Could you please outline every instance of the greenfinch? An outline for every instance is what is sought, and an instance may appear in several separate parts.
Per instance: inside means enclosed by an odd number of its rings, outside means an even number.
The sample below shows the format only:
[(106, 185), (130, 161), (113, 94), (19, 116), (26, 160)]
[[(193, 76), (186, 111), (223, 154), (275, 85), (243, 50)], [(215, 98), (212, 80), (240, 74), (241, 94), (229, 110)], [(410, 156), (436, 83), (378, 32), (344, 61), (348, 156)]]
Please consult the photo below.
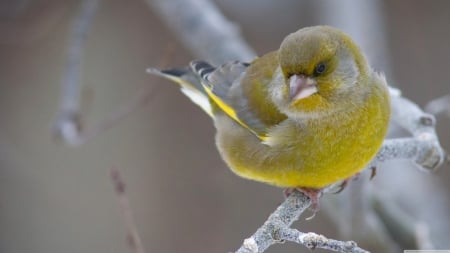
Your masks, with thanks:
[(248, 63), (236, 61), (215, 67), (204, 61), (192, 61), (188, 67), (163, 70), (149, 69), (148, 72), (167, 78), (179, 84), (182, 92), (203, 109), (213, 119), (216, 130), (216, 144), (221, 156), (231, 170), (241, 177), (291, 189), (298, 189), (313, 199), (317, 199), (317, 193), (326, 186), (345, 180), (360, 172), (371, 160), (380, 148), (388, 129), (390, 114), (390, 101), (386, 82), (384, 76), (372, 70), (362, 52), (347, 34), (335, 28), (327, 26), (315, 26), (301, 29), (287, 36), (282, 42), (280, 48)]

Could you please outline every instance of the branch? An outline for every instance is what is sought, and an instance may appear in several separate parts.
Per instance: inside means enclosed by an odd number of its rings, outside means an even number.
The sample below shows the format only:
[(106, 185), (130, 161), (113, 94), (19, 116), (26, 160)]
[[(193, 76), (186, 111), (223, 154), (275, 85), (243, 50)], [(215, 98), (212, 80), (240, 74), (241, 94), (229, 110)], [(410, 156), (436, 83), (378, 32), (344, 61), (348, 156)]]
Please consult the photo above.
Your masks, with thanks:
[(269, 217), (262, 227), (259, 228), (253, 236), (245, 240), (243, 245), (237, 251), (237, 253), (253, 253), (265, 251), (270, 245), (281, 242), (277, 240), (275, 234), (279, 229), (291, 226), (293, 222), (297, 220), (302, 213), (311, 205), (311, 200), (303, 194), (296, 191), (294, 191)]
[(423, 223), (407, 214), (404, 213), (389, 196), (381, 196), (384, 194), (377, 193), (373, 195), (371, 200), (373, 209), (377, 215), (383, 222), (387, 234), (392, 238), (400, 245), (407, 249), (433, 249), (432, 243), (430, 241), (429, 234), (426, 233), (428, 225)]
[(115, 191), (119, 205), (120, 210), (126, 226), (127, 228), (127, 239), (131, 252), (138, 253), (145, 253), (145, 250), (142, 244), (140, 236), (136, 225), (134, 221), (133, 215), (131, 209), (128, 199), (125, 193), (125, 184), (122, 179), (118, 170), (114, 168), (111, 171), (111, 179), (114, 186)]
[(66, 142), (75, 145), (79, 144), (80, 141), (79, 136), (81, 130), (80, 115), (80, 90), (81, 68), (82, 56), (87, 35), (91, 24), (99, 5), (100, 0), (84, 0), (80, 8), (79, 13), (74, 20), (72, 28), (72, 33), (70, 37), (70, 43), (68, 51), (68, 57), (66, 65), (66, 72), (63, 78), (62, 85), (62, 93), (61, 97), (60, 108), (54, 124), (54, 131), (57, 136)]
[[(127, 104), (123, 105), (117, 110), (112, 111), (107, 117), (92, 127), (86, 129), (82, 123), (82, 116), (80, 112), (81, 69), (82, 57), (87, 34), (99, 4), (101, 0), (84, 0), (74, 21), (70, 41), (66, 71), (62, 83), (62, 92), (60, 106), (53, 128), (54, 135), (71, 146), (79, 146), (92, 139), (100, 133), (113, 126), (122, 119), (143, 104), (147, 103), (153, 95), (151, 88), (146, 88)], [(188, 47), (202, 57), (216, 63), (222, 63), (229, 60), (238, 59), (249, 61), (255, 57), (253, 50), (240, 38), (238, 28), (222, 16), (215, 5), (206, 0), (175, 0), (171, 1), (159, 0), (152, 1), (146, 0), (148, 4), (159, 10), (158, 13), (165, 13), (166, 20), (173, 29), (178, 28), (182, 31), (177, 32)], [(197, 43), (203, 40), (207, 43)], [(211, 58), (207, 56), (215, 55)]]
[(295, 229), (285, 228), (280, 230), (278, 234), (280, 240), (284, 240), (293, 242), (304, 245), (311, 250), (318, 248), (325, 249), (338, 252), (355, 253), (370, 253), (365, 250), (358, 247), (354, 241), (344, 241), (346, 242), (326, 238), (325, 236), (310, 232), (308, 233), (303, 233)]
[(410, 133), (414, 137), (408, 138), (387, 139), (373, 161), (370, 166), (375, 167), (380, 163), (392, 159), (408, 159), (413, 161), (421, 168), (427, 170), (434, 170), (444, 163), (446, 154), (440, 145), (435, 129), (435, 119), (433, 115), (425, 113), (414, 103), (407, 99), (400, 96), (400, 94), (391, 94), (392, 112), (392, 120)]
[(357, 253), (368, 252), (358, 247), (356, 243), (351, 241), (344, 242), (326, 238), (326, 237), (312, 233), (303, 233), (297, 230), (289, 228), (299, 217), (311, 204), (311, 200), (302, 193), (294, 191), (269, 217), (262, 227), (257, 230), (256, 233), (249, 238), (244, 240), (243, 245), (235, 252), (240, 253), (254, 253), (263, 252), (270, 246), (277, 243), (282, 243), (285, 241), (291, 241), (303, 245), (311, 250), (318, 248), (341, 252), (352, 252)]
[(239, 28), (234, 24), (227, 20), (213, 2), (206, 0), (145, 0), (173, 31), (173, 32), (195, 56), (209, 61), (215, 64), (221, 64), (233, 60), (249, 61), (255, 58), (255, 53), (251, 47), (240, 37)]
[[(71, 146), (78, 146), (83, 144), (115, 125), (132, 112), (151, 100), (156, 91), (154, 87), (150, 86), (146, 86), (127, 103), (122, 105), (108, 114), (95, 125), (87, 128), (82, 121), (80, 99), (81, 83), (81, 70), (83, 52), (88, 32), (101, 0), (84, 0), (77, 15), (74, 20), (68, 53), (66, 71), (62, 83), (62, 92), (60, 106), (53, 128), (53, 132), (56, 137)], [(161, 61), (162, 64), (169, 59), (173, 49), (170, 44), (164, 57)]]

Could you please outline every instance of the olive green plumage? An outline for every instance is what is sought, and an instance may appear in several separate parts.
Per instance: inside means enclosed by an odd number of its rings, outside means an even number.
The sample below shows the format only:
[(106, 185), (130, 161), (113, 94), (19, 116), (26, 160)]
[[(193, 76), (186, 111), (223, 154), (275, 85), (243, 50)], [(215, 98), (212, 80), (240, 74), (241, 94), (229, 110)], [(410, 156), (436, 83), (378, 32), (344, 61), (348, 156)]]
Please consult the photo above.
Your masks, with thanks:
[(302, 29), (287, 36), (283, 41), (279, 50), (267, 54), (248, 64), (239, 62), (228, 63), (216, 68), (202, 61), (193, 61), (189, 68), (161, 71), (150, 69), (151, 73), (161, 75), (180, 84), (184, 93), (211, 116), (217, 129), (216, 142), (219, 152), (232, 171), (243, 177), (283, 187), (313, 188), (318, 189), (347, 178), (362, 170), (374, 156), (380, 147), (387, 131), (390, 114), (389, 95), (384, 77), (372, 70), (360, 50), (348, 35), (334, 28), (326, 26), (316, 26)]

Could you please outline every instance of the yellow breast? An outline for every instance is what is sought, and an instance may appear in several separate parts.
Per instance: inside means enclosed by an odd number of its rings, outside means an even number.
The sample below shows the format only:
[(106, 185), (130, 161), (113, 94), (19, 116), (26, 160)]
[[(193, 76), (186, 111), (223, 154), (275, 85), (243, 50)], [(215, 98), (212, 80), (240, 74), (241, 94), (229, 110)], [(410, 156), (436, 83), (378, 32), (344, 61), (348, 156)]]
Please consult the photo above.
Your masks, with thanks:
[(263, 144), (247, 131), (225, 116), (217, 118), (216, 126), (218, 131), (216, 139), (219, 150), (223, 158), (234, 172), (243, 177), (283, 187), (302, 187), (321, 188), (338, 181), (348, 178), (363, 169), (375, 155), (381, 145), (386, 134), (389, 122), (390, 110), (388, 95), (383, 91), (380, 98), (377, 94), (368, 99), (364, 105), (351, 111), (343, 111), (327, 117), (306, 120), (299, 124), (288, 120), (280, 125), (280, 138), (284, 138), (283, 145), (268, 146)]

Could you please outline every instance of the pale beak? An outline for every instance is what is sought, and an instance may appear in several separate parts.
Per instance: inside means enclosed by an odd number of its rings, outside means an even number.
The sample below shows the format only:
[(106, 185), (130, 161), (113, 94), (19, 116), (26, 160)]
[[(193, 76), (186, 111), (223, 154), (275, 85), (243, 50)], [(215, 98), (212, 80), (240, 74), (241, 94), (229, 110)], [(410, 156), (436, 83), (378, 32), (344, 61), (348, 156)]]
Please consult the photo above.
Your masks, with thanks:
[(308, 97), (313, 94), (317, 92), (317, 83), (315, 79), (310, 78), (303, 75), (292, 75), (289, 80), (289, 93), (290, 99), (291, 101), (298, 100)]

